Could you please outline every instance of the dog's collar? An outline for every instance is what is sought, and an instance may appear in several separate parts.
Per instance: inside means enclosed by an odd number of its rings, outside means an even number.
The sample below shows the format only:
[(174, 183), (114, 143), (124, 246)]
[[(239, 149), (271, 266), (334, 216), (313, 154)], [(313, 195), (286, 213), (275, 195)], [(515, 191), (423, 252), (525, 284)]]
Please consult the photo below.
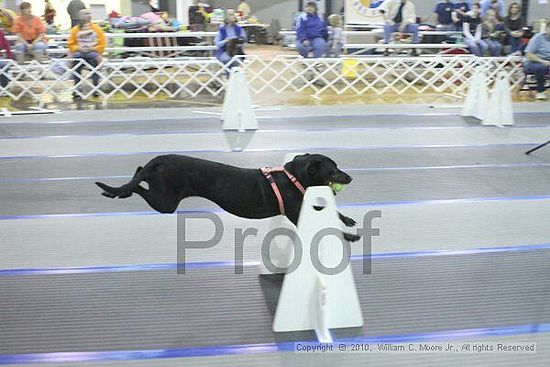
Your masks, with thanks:
[(269, 182), (278, 202), (280, 213), (281, 215), (285, 215), (285, 210), (283, 198), (281, 193), (272, 175), (273, 172), (284, 172), (288, 178), (298, 189), (303, 194), (305, 193), (305, 189), (297, 179), (295, 176), (294, 176), (283, 167), (277, 167), (273, 168), (269, 167), (261, 167), (260, 170), (264, 176)]

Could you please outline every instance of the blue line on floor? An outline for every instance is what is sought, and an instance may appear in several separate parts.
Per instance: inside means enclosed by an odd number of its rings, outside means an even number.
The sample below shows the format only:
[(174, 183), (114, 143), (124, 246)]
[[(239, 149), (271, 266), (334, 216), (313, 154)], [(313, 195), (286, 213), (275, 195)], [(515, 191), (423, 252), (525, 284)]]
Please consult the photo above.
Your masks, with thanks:
[[(13, 269), (0, 270), (0, 276), (34, 276), (57, 275), (108, 273), (134, 272), (141, 271), (176, 271), (179, 265), (175, 263), (166, 263), (164, 264), (153, 264), (100, 266), (78, 267), (53, 268)], [(351, 261), (360, 261), (368, 259), (373, 260), (380, 260), (406, 258), (453, 256), (460, 256), (499, 253), (512, 253), (545, 250), (550, 250), (550, 243), (538, 244), (492, 247), (486, 247), (458, 250), (441, 250), (409, 252), (381, 253), (374, 253), (370, 256), (360, 255), (352, 256)], [(185, 270), (199, 269), (220, 268), (228, 268), (235, 267), (235, 261), (209, 261), (207, 262), (195, 262), (185, 263)], [(257, 261), (243, 262), (243, 267), (250, 267), (260, 265)]]
[[(363, 207), (368, 208), (388, 206), (409, 205), (420, 205), (446, 204), (469, 203), (483, 202), (506, 201), (533, 201), (550, 199), (550, 195), (537, 195), (533, 196), (494, 197), (478, 198), (448, 199), (413, 200), (409, 201), (380, 202), (349, 204), (345, 204), (337, 205), (338, 208), (352, 208)], [(213, 213), (225, 213), (221, 208), (197, 208), (190, 210), (180, 210), (173, 214), (164, 214), (154, 211), (111, 212), (80, 213), (58, 214), (41, 214), (19, 215), (0, 215), (0, 221), (5, 220), (38, 219), (73, 218), (100, 217), (146, 216), (149, 215), (164, 215), (168, 216), (172, 215), (190, 213), (200, 213), (204, 212)]]
[[(26, 136), (0, 136), (0, 141), (5, 140), (53, 139), (67, 139), (93, 137), (140, 136), (184, 135), (224, 134), (221, 129), (212, 129), (210, 130), (186, 130), (164, 131), (150, 131), (126, 133), (124, 132), (102, 133), (76, 134), (50, 135)], [(291, 129), (263, 129), (254, 131), (255, 134), (274, 133), (297, 133), (302, 132), (306, 133), (323, 132), (357, 132), (383, 129), (396, 130), (451, 130), (474, 129), (487, 129), (487, 126), (386, 126), (379, 126), (377, 127), (353, 127), (331, 128), (313, 128)], [(523, 129), (527, 128), (546, 129), (550, 129), (550, 126), (525, 125), (521, 126), (507, 127), (507, 129)]]
[[(299, 343), (316, 343), (315, 339), (307, 341), (293, 341), (277, 343), (271, 343), (196, 347), (173, 349), (142, 350), (103, 351), (89, 352), (68, 352), (24, 354), (0, 355), (0, 365), (7, 365), (14, 364), (21, 365), (30, 364), (77, 363), (105, 361), (132, 361), (162, 359), (241, 355), (249, 355), (284, 352), (293, 352)], [(503, 326), (445, 331), (438, 331), (426, 333), (416, 333), (396, 335), (364, 336), (340, 339), (335, 342), (360, 342), (373, 344), (380, 343), (400, 343), (457, 341), (464, 340), (474, 337), (483, 338), (515, 336), (545, 333), (550, 332), (550, 324), (540, 324), (534, 323), (521, 325)]]

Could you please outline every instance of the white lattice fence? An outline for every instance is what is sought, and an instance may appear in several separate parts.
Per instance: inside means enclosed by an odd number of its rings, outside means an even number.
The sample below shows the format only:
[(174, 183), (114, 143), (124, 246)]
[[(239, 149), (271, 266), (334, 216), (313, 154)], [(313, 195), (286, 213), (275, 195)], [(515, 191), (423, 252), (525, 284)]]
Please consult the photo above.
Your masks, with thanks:
[[(247, 57), (234, 60), (233, 64), (246, 70), (252, 92), (256, 94), (265, 93), (353, 94), (360, 95), (367, 93), (381, 94), (426, 93), (464, 93), (476, 68), (484, 68), (488, 75), (490, 84), (499, 71), (505, 71), (510, 77), (512, 89), (522, 81), (521, 58), (481, 58), (465, 56), (443, 56), (408, 58), (381, 57), (377, 58), (306, 59), (298, 57), (281, 56), (273, 58)], [(46, 95), (58, 98), (69, 91), (86, 98), (94, 94), (107, 101), (115, 96), (131, 99), (137, 95), (153, 98), (158, 96), (196, 98), (200, 96), (216, 96), (223, 92), (227, 81), (228, 66), (224, 66), (214, 58), (183, 58), (179, 59), (143, 59), (106, 62), (94, 68), (82, 60), (53, 60), (46, 64), (33, 63), (25, 65), (18, 65), (10, 61), (0, 71), (11, 82), (2, 91), (14, 100), (29, 96), (41, 102)], [(76, 86), (72, 80), (78, 69), (83, 64), (88, 71)], [(100, 77), (99, 86), (93, 86), (90, 81), (91, 72), (97, 72)]]

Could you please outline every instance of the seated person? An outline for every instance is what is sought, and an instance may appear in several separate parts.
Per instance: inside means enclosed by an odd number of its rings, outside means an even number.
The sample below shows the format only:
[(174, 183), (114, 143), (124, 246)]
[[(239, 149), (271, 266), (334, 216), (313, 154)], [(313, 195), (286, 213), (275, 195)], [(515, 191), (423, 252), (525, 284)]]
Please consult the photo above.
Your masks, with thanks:
[(244, 0), (240, 0), (240, 3), (237, 8), (237, 12), (240, 13), (243, 19), (248, 19), (250, 16), (251, 12), (251, 8), (248, 3)]
[(225, 18), (225, 24), (219, 28), (218, 34), (216, 36), (214, 42), (217, 48), (216, 53), (216, 58), (222, 63), (226, 64), (232, 60), (234, 56), (244, 55), (243, 45), (247, 40), (245, 31), (236, 24), (236, 15), (234, 9), (228, 9)]
[(482, 28), (481, 24), (482, 22), (479, 3), (474, 3), (471, 11), (466, 15), (461, 17), (463, 24), (464, 42), (467, 46), (471, 54), (478, 56), (483, 56), (488, 47), (486, 43), (482, 39)]
[(3, 31), (0, 29), (0, 55), (1, 53), (0, 60), (0, 96), (4, 94), (4, 90), (8, 85), (10, 81), (8, 74), (7, 74), (10, 67), (10, 62), (6, 60), (12, 59), (12, 55), (9, 43), (6, 39)]
[(463, 22), (464, 18), (467, 14), (470, 11), (471, 7), (468, 2), (464, 1), (459, 1), (461, 2), (456, 2), (454, 5), (454, 10), (452, 14), (453, 23), (456, 31), (462, 31), (463, 29)]
[[(92, 67), (96, 68), (102, 61), (102, 54), (105, 50), (106, 38), (102, 29), (97, 25), (91, 22), (92, 15), (90, 9), (84, 9), (79, 12), (79, 24), (71, 29), (68, 45), (70, 53), (68, 58), (82, 59)], [(82, 63), (75, 70), (73, 78), (76, 86), (80, 83), (82, 70), (86, 64)], [(99, 85), (99, 75), (95, 71), (92, 75), (92, 81), (94, 86)], [(72, 94), (75, 99), (82, 97), (76, 91)], [(94, 96), (98, 96), (98, 92), (94, 92)]]
[(3, 28), (5, 32), (10, 33), (12, 32), (12, 28), (13, 24), (14, 21), (17, 16), (12, 10), (5, 8), (0, 8), (0, 27), (2, 27)]
[(12, 27), (12, 31), (18, 34), (18, 39), (15, 46), (15, 57), (17, 61), (21, 63), (25, 61), (26, 55), (30, 52), (32, 52), (34, 59), (40, 62), (44, 59), (47, 47), (45, 36), (46, 26), (38, 16), (32, 16), (31, 4), (27, 2), (22, 2), (20, 6), (21, 13), (22, 14), (15, 19)]
[(318, 16), (317, 11), (317, 4), (313, 1), (309, 1), (306, 5), (305, 11), (306, 13), (300, 16), (297, 21), (296, 30), (297, 39), (296, 44), (298, 50), (301, 56), (307, 58), (310, 51), (313, 51), (313, 58), (320, 58), (325, 54), (327, 45), (328, 33), (325, 21)]
[(386, 0), (380, 5), (379, 9), (383, 16), (385, 21), (384, 32), (384, 37), (385, 43), (390, 43), (391, 37), (393, 33), (398, 32), (401, 34), (406, 33), (411, 33), (413, 38), (412, 42), (416, 44), (419, 43), (419, 33), (418, 26), (416, 23), (416, 16), (415, 5), (409, 0)]
[(333, 14), (328, 17), (329, 23), (332, 28), (329, 37), (327, 45), (327, 57), (339, 57), (343, 47), (344, 42), (343, 31), (341, 27), (342, 22), (341, 17), (337, 14)]
[(503, 29), (503, 25), (498, 21), (496, 12), (492, 9), (489, 9), (483, 19), (482, 28), (482, 39), (486, 44), (490, 52), (491, 56), (497, 57), (501, 56), (502, 48), (501, 40), (504, 34)]
[[(524, 66), (524, 72), (527, 74), (534, 74), (537, 82), (537, 93), (536, 98), (540, 100), (544, 100), (548, 98), (545, 92), (545, 82), (550, 70), (550, 27), (547, 25), (545, 32), (538, 33), (530, 40), (525, 50), (526, 54), (526, 58)], [(550, 24), (550, 18), (546, 22)]]
[(505, 17), (503, 22), (508, 36), (508, 42), (510, 46), (510, 53), (516, 55), (521, 54), (521, 40), (523, 36), (523, 29), (525, 26), (524, 18), (522, 17), (520, 4), (517, 2), (512, 2), (509, 7), (508, 11), (508, 15)]

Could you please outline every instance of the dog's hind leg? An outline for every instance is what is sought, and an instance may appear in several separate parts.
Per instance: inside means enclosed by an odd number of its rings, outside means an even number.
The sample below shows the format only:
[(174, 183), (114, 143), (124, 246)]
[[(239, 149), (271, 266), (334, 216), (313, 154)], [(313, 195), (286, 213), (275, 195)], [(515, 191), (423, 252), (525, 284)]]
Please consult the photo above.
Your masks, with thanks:
[(131, 181), (124, 185), (119, 187), (112, 187), (103, 183), (99, 182), (94, 183), (103, 190), (102, 195), (109, 198), (127, 198), (131, 196), (135, 187), (137, 187), (142, 180), (141, 173), (144, 167), (138, 167)]
[(174, 195), (170, 193), (166, 192), (157, 192), (151, 189), (148, 190), (138, 185), (133, 191), (143, 198), (152, 208), (161, 213), (171, 213), (175, 212), (179, 204), (178, 198)]

